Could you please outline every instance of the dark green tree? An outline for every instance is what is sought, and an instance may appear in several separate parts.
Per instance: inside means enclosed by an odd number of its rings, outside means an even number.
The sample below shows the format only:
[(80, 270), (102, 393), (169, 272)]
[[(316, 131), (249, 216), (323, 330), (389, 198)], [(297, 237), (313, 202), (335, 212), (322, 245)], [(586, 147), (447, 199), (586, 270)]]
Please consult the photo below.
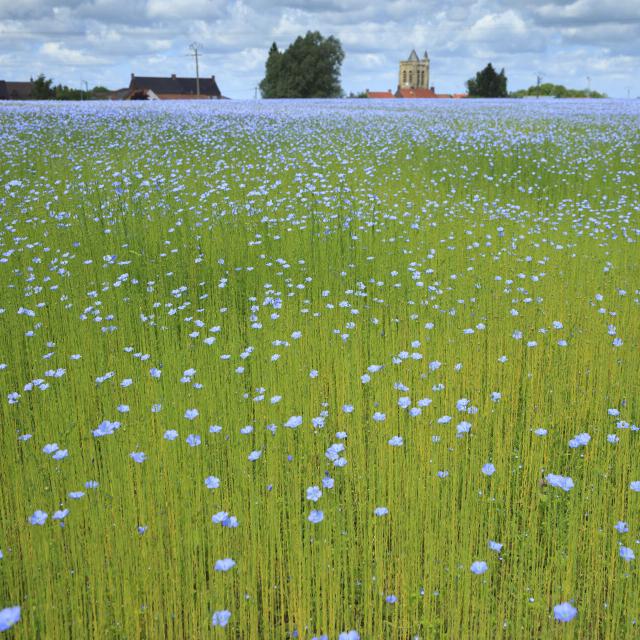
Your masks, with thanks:
[(271, 46), (266, 64), (265, 77), (260, 84), (262, 98), (327, 98), (340, 97), (342, 93), (340, 82), (340, 68), (345, 56), (340, 41), (332, 35), (325, 39), (319, 32), (309, 32), (304, 37), (300, 36), (283, 52), (279, 51), (275, 43)]
[(279, 92), (278, 81), (281, 76), (280, 69), (283, 55), (278, 49), (277, 44), (273, 42), (269, 52), (265, 67), (265, 77), (260, 83), (259, 87), (263, 98), (272, 98), (279, 97)]
[(478, 72), (475, 77), (467, 81), (468, 92), (470, 97), (500, 98), (507, 97), (507, 80), (504, 68), (498, 74), (490, 63), (489, 63), (483, 70)]
[(52, 79), (47, 79), (44, 74), (41, 74), (33, 81), (31, 95), (33, 99), (50, 99), (54, 97), (54, 91), (51, 86), (52, 84)]

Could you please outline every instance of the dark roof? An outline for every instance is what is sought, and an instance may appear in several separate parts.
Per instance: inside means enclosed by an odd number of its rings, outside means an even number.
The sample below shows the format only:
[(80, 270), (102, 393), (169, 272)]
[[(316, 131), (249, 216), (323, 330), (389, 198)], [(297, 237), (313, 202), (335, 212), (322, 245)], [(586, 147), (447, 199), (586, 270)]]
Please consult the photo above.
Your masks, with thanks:
[(7, 88), (6, 83), (4, 80), (0, 80), (0, 99), (8, 99), (9, 96)]
[[(148, 77), (136, 76), (132, 74), (129, 91), (140, 91), (149, 90), (158, 95), (196, 95), (197, 91), (196, 78), (181, 78), (174, 75), (170, 77)], [(214, 76), (208, 78), (200, 78), (199, 82), (200, 88), (200, 95), (219, 98), (221, 94)]]
[(16, 99), (20, 100), (27, 99), (31, 98), (32, 88), (32, 82), (16, 82), (6, 81), (7, 88), (10, 99)]

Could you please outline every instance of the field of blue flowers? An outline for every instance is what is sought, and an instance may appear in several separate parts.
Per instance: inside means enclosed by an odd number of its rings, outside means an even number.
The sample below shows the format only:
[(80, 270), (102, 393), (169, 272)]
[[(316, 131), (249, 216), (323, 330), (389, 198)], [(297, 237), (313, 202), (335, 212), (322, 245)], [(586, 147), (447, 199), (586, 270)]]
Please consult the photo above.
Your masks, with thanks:
[(640, 638), (640, 278), (640, 104), (636, 101), (402, 101), (344, 100), (287, 102), (0, 104), (0, 628), (8, 638), (175, 639), (199, 638), (343, 640), (593, 638)]

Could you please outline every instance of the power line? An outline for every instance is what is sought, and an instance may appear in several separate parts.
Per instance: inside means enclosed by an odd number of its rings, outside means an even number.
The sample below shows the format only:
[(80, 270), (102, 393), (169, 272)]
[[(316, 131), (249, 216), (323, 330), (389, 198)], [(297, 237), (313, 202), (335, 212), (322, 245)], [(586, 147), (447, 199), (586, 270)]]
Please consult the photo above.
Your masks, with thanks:
[(190, 48), (193, 52), (190, 56), (194, 57), (195, 61), (196, 71), (196, 94), (199, 98), (200, 94), (199, 67), (199, 55), (200, 57), (199, 48), (201, 45), (195, 41), (190, 44)]

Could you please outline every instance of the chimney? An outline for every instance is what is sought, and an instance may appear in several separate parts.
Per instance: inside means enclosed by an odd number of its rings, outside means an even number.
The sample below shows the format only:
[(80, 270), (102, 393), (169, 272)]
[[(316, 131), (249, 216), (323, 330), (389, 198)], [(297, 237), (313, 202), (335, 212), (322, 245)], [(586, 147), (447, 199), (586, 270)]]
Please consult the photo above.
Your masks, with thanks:
[(135, 77), (135, 75), (132, 71), (131, 76), (132, 81)]
[(176, 80), (176, 74), (174, 73), (175, 74), (171, 74), (171, 78), (172, 80)]
[(211, 78), (214, 83), (215, 83), (215, 75), (212, 75)]

